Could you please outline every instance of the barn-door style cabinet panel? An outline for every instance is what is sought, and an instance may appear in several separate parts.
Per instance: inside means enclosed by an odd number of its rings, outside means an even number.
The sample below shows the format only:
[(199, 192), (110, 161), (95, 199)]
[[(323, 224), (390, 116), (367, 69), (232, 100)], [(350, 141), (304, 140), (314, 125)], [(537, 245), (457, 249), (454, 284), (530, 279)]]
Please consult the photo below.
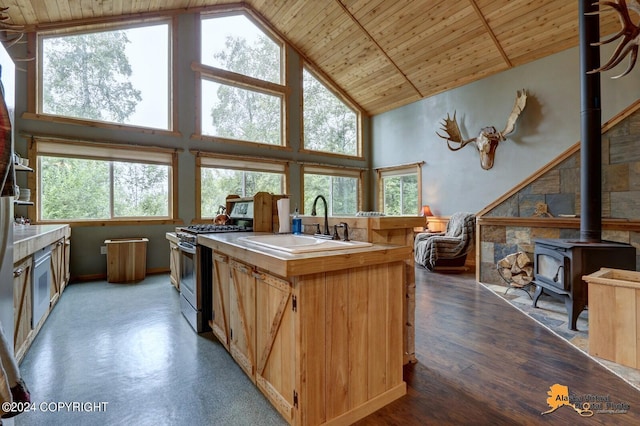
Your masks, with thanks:
[(21, 361), (51, 311), (61, 296), (70, 279), (70, 269), (69, 265), (71, 228), (67, 225), (33, 225), (22, 227), (14, 227), (14, 324), (15, 328), (14, 339), (14, 351), (17, 359)]
[(411, 254), (411, 248), (376, 244), (364, 249), (343, 251), (338, 257), (315, 253), (289, 257), (285, 260), (245, 248), (241, 243), (225, 245), (221, 240), (234, 240), (233, 236), (199, 237), (199, 242), (213, 249), (212, 300), (213, 313), (210, 322), (213, 332), (243, 370), (287, 421), (292, 425), (350, 424), (405, 394), (407, 389), (401, 374), (404, 361), (404, 310), (406, 267), (406, 257)]

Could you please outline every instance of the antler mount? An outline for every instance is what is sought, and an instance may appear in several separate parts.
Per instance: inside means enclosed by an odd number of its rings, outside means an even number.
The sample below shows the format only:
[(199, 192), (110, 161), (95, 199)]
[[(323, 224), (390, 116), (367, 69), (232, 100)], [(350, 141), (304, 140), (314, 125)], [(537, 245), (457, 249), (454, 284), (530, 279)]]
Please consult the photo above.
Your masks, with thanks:
[[(506, 136), (514, 131), (516, 121), (526, 104), (527, 94), (525, 89), (518, 91), (513, 109), (507, 120), (505, 127), (501, 132), (497, 131), (495, 127), (491, 126), (482, 128), (478, 136), (474, 138), (467, 139), (463, 139), (456, 118), (456, 112), (452, 118), (448, 115), (443, 121), (441, 130), (445, 132), (446, 136), (436, 133), (439, 137), (446, 140), (448, 148), (452, 151), (458, 151), (470, 143), (474, 143), (480, 155), (481, 167), (486, 170), (491, 169), (493, 165), (496, 149), (500, 141), (506, 141)], [(451, 145), (451, 143), (458, 143), (457, 147)]]

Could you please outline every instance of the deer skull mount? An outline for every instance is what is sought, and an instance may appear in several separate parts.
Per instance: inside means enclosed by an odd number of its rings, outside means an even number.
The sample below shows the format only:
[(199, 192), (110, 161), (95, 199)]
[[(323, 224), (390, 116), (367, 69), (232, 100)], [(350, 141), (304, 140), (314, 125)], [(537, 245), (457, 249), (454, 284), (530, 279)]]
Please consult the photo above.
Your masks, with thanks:
[[(617, 12), (622, 28), (610, 38), (591, 44), (594, 46), (600, 46), (614, 41), (622, 37), (618, 45), (608, 61), (599, 68), (586, 72), (590, 74), (610, 70), (618, 65), (627, 55), (631, 54), (628, 67), (623, 73), (611, 78), (615, 79), (626, 75), (632, 70), (636, 63), (640, 41), (640, 26), (633, 23), (628, 10), (633, 10), (636, 14), (640, 14), (640, 3), (636, 0), (631, 0), (628, 6), (625, 0), (617, 0), (617, 2), (607, 1), (599, 1), (592, 4), (595, 5), (609, 6)], [(587, 15), (597, 15), (601, 13), (599, 10), (595, 12), (587, 13)]]
[[(492, 169), (495, 156), (495, 152), (500, 142), (506, 140), (506, 136), (513, 132), (515, 128), (515, 122), (525, 106), (527, 95), (525, 89), (517, 92), (515, 104), (511, 113), (507, 120), (507, 123), (503, 131), (499, 132), (492, 126), (482, 128), (479, 135), (475, 138), (463, 140), (456, 119), (455, 111), (452, 119), (448, 114), (442, 125), (442, 130), (446, 133), (446, 137), (436, 132), (439, 137), (446, 139), (448, 148), (452, 151), (457, 151), (470, 143), (474, 143), (480, 155), (481, 167), (486, 170)], [(455, 143), (459, 144), (457, 147), (450, 144)]]

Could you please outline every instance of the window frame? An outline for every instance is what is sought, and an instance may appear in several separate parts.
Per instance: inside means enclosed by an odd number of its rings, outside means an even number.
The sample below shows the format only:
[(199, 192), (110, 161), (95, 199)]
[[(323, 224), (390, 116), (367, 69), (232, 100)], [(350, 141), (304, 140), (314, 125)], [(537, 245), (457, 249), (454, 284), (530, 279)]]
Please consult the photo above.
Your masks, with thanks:
[[(359, 168), (341, 167), (313, 164), (308, 164), (302, 163), (300, 169), (301, 206), (300, 206), (299, 210), (301, 214), (306, 214), (304, 210), (305, 190), (304, 183), (306, 174), (324, 175), (334, 177), (356, 178), (358, 180), (357, 187), (356, 213), (363, 210), (364, 180), (364, 170)], [(331, 211), (327, 216), (332, 217)]]
[(385, 203), (384, 194), (384, 178), (391, 177), (413, 175), (415, 174), (417, 178), (417, 198), (418, 210), (413, 214), (403, 214), (400, 216), (409, 216), (420, 215), (420, 211), (422, 204), (422, 166), (424, 162), (415, 163), (393, 166), (377, 168), (376, 173), (377, 211), (384, 212)]
[[(301, 112), (300, 117), (300, 152), (319, 155), (318, 154), (348, 159), (355, 159), (360, 160), (364, 159), (363, 148), (363, 112), (359, 106), (345, 93), (341, 90), (335, 88), (328, 78), (325, 77), (323, 73), (319, 71), (309, 62), (302, 59), (300, 73), (300, 89), (301, 93), (300, 108)], [(330, 92), (356, 114), (356, 146), (357, 153), (354, 155), (317, 150), (310, 149), (305, 147), (304, 126), (304, 91), (303, 76), (305, 71), (309, 72), (312, 76)]]
[(202, 168), (217, 168), (253, 172), (282, 173), (284, 178), (283, 187), (283, 193), (289, 193), (289, 162), (284, 160), (267, 159), (255, 157), (245, 156), (229, 155), (197, 150), (189, 151), (196, 157), (195, 172), (196, 181), (195, 184), (195, 204), (196, 211), (194, 223), (210, 222), (213, 217), (206, 216), (202, 217)]
[[(34, 173), (30, 173), (28, 177), (28, 187), (32, 189), (33, 199), (33, 205), (28, 208), (28, 216), (36, 218), (35, 224), (69, 224), (75, 226), (105, 226), (151, 224), (175, 224), (182, 223), (178, 214), (178, 155), (181, 149), (134, 145), (129, 145), (98, 141), (74, 140), (41, 136), (31, 136), (31, 145), (29, 151), (30, 164), (34, 164)], [(161, 164), (169, 166), (168, 211), (169, 215), (165, 217), (134, 217), (103, 219), (61, 219), (49, 220), (41, 218), (41, 188), (40, 156), (53, 156), (100, 161), (120, 161), (133, 162), (141, 164)], [(109, 202), (113, 205), (113, 193)]]
[[(177, 107), (177, 66), (174, 55), (177, 45), (176, 33), (177, 23), (177, 17), (162, 17), (111, 22), (56, 28), (49, 30), (38, 31), (29, 35), (29, 48), (36, 51), (36, 60), (29, 63), (27, 68), (29, 89), (27, 111), (23, 113), (22, 118), (106, 129), (124, 130), (148, 134), (162, 134), (180, 137)], [(42, 112), (43, 100), (43, 39), (51, 37), (73, 35), (89, 34), (98, 32), (123, 30), (165, 24), (168, 28), (168, 70), (167, 87), (168, 103), (167, 107), (168, 119), (168, 129), (149, 127), (143, 125), (127, 124), (106, 121), (52, 114)]]
[[(279, 84), (259, 79), (234, 72), (203, 64), (201, 58), (197, 61), (192, 61), (191, 68), (195, 75), (195, 133), (191, 138), (206, 141), (265, 147), (272, 149), (290, 151), (287, 120), (289, 107), (287, 96), (290, 91), (286, 74), (287, 54), (287, 44), (266, 24), (249, 9), (241, 8), (220, 12), (202, 12), (198, 21), (198, 53), (202, 53), (202, 46), (200, 46), (201, 32), (201, 22), (205, 19), (213, 19), (227, 16), (242, 15), (254, 24), (267, 36), (280, 46), (280, 72), (281, 80)], [(272, 144), (261, 142), (236, 139), (204, 134), (202, 124), (204, 118), (202, 108), (202, 80), (207, 80), (241, 89), (253, 91), (268, 95), (279, 97), (281, 102), (280, 121), (281, 119), (280, 144)]]

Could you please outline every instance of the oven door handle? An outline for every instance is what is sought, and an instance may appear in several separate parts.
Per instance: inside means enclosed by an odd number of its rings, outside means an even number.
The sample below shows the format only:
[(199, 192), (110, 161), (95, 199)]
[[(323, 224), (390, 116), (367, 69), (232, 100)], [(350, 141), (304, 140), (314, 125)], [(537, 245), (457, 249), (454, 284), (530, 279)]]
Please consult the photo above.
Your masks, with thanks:
[(178, 246), (180, 249), (180, 250), (190, 254), (196, 254), (196, 248), (194, 245), (186, 243), (180, 242), (179, 241)]

